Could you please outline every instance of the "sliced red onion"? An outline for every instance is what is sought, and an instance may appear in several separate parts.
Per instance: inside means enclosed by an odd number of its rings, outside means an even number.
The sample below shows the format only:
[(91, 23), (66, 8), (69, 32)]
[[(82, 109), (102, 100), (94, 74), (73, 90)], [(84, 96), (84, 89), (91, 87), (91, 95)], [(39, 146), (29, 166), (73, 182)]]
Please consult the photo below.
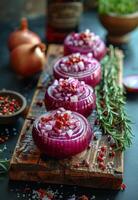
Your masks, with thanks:
[[(54, 110), (43, 115), (36, 119), (33, 126), (32, 135), (35, 143), (40, 150), (47, 155), (56, 158), (64, 158), (72, 156), (81, 152), (85, 150), (88, 146), (93, 137), (93, 133), (87, 120), (87, 119), (78, 113), (74, 112), (69, 112), (69, 117), (65, 122), (64, 116), (68, 115), (67, 113), (66, 115), (66, 110), (62, 111), (60, 111), (60, 115), (58, 112), (57, 114), (57, 110)], [(52, 118), (52, 120), (60, 120), (57, 118), (61, 118), (61, 122), (68, 123), (72, 120), (74, 119), (78, 122), (76, 123), (78, 124), (74, 123), (75, 128), (70, 129), (70, 126), (64, 124), (60, 130), (58, 127), (54, 126), (53, 125), (52, 130), (47, 130), (46, 126), (50, 121), (46, 122), (42, 121), (42, 118), (46, 118), (49, 114)]]
[[(94, 87), (100, 82), (101, 78), (101, 68), (100, 63), (95, 59), (90, 57), (84, 56), (86, 55), (81, 55), (77, 53), (78, 57), (76, 60), (78, 59), (78, 62), (76, 61), (73, 62), (75, 56), (76, 59), (76, 54), (72, 54), (68, 56), (62, 58), (58, 60), (55, 64), (53, 68), (55, 78), (58, 79), (62, 78), (65, 79), (71, 77), (75, 78), (81, 81), (84, 81), (85, 83)], [(62, 63), (66, 64), (68, 71), (64, 70), (61, 66)], [(83, 62), (84, 66), (82, 64)]]
[[(47, 110), (51, 110), (56, 109), (60, 107), (65, 107), (63, 108), (78, 112), (83, 115), (87, 117), (88, 116), (92, 113), (93, 109), (95, 109), (96, 105), (96, 98), (93, 90), (92, 87), (89, 86), (83, 82), (81, 82), (75, 79), (70, 78), (68, 79), (63, 80), (62, 78), (63, 82), (71, 81), (72, 79), (72, 83), (68, 83), (70, 84), (70, 87), (72, 87), (72, 85), (76, 86), (76, 92), (74, 89), (73, 93), (70, 91), (69, 84), (67, 88), (63, 88), (63, 90), (59, 91), (58, 88), (60, 87), (61, 79), (59, 81), (59, 86), (58, 84), (56, 85), (52, 84), (51, 87), (50, 85), (46, 91), (45, 98), (45, 105)], [(75, 80), (78, 84), (78, 88), (76, 85)], [(57, 92), (55, 95), (55, 87)], [(59, 97), (62, 96), (62, 99)]]
[(64, 42), (64, 55), (68, 55), (74, 53), (79, 52), (86, 55), (91, 52), (93, 55), (93, 57), (100, 61), (105, 55), (107, 51), (107, 49), (104, 43), (100, 38), (100, 37), (96, 35), (88, 30), (84, 31), (86, 32), (76, 33), (72, 33), (66, 37), (65, 41)]

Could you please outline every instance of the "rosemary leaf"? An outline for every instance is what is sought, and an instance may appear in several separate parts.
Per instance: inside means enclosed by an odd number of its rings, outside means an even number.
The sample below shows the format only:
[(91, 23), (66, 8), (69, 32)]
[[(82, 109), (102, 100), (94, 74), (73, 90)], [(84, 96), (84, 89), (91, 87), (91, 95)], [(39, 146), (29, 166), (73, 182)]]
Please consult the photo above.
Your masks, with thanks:
[(116, 49), (111, 46), (110, 45), (109, 54), (105, 56), (101, 63), (102, 67), (102, 79), (101, 84), (97, 86), (95, 91), (96, 93), (97, 98), (96, 103), (97, 107), (97, 111), (100, 122), (101, 128), (103, 129), (103, 133), (111, 135), (116, 143), (117, 148), (115, 149), (120, 149), (124, 150), (131, 145), (132, 141), (132, 136), (131, 125), (130, 127), (131, 122), (126, 113), (125, 108), (124, 110), (125, 102), (123, 87), (120, 87), (118, 83), (119, 67), (119, 62), (118, 58), (116, 54)]

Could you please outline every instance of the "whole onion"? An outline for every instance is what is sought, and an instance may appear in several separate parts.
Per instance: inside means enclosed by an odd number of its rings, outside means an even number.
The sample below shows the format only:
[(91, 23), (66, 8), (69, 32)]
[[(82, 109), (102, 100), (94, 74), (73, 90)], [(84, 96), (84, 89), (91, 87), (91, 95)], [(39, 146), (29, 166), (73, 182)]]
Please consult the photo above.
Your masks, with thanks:
[(90, 53), (92, 53), (92, 56), (96, 59), (100, 61), (105, 55), (107, 51), (107, 49), (104, 43), (100, 38), (100, 37), (96, 35), (88, 30), (84, 31), (86, 32), (78, 33), (72, 33), (67, 36), (64, 41), (64, 55), (67, 55), (78, 52), (82, 54), (86, 55)]
[[(65, 79), (61, 80), (61, 78), (59, 81), (55, 80), (53, 84), (47, 88), (49, 89), (46, 90), (45, 99), (45, 105), (47, 110), (51, 110), (56, 109), (60, 107), (65, 107), (63, 108), (77, 112), (78, 112), (86, 117), (90, 115), (95, 107), (96, 107), (96, 97), (94, 93), (94, 90), (88, 85), (83, 82), (82, 83), (75, 79), (71, 78), (69, 79)], [(75, 91), (72, 92), (73, 84), (75, 84), (77, 85)], [(66, 84), (66, 86), (61, 88), (61, 84), (65, 82)], [(56, 81), (58, 85), (54, 85)], [(69, 84), (66, 83), (70, 82), (69, 83)], [(60, 88), (60, 92), (59, 90)]]
[(11, 51), (18, 46), (22, 44), (30, 43), (33, 44), (37, 44), (41, 42), (41, 40), (39, 36), (35, 33), (29, 30), (28, 27), (28, 23), (26, 18), (22, 18), (20, 28), (17, 30), (16, 30), (10, 34), (8, 41), (8, 47), (10, 51)]
[(33, 44), (23, 44), (17, 47), (11, 52), (10, 59), (12, 67), (15, 71), (18, 74), (24, 77), (27, 77), (33, 75), (38, 72), (42, 70), (44, 66), (46, 61), (45, 52), (46, 48), (45, 44), (41, 43), (35, 45)]
[[(92, 138), (93, 134), (93, 133), (87, 120), (87, 119), (78, 113), (65, 110), (60, 111), (60, 109), (45, 113), (47, 114), (42, 115), (37, 119), (35, 120), (32, 131), (32, 135), (35, 143), (40, 150), (47, 155), (51, 157), (58, 158), (65, 158), (70, 157), (83, 151), (87, 148)], [(62, 126), (58, 127), (60, 123)], [(57, 116), (58, 117), (53, 117), (53, 116)], [(73, 127), (75, 128), (70, 128)]]
[[(100, 64), (96, 59), (89, 57), (85, 55), (82, 55), (78, 53), (77, 53), (67, 56), (63, 57), (56, 61), (56, 62), (53, 67), (53, 72), (56, 79), (60, 79), (61, 78), (65, 79), (71, 77), (75, 78), (81, 81), (83, 81), (87, 84), (93, 87), (95, 87), (100, 82), (101, 78), (101, 68)], [(78, 67), (79, 64), (75, 62), (76, 63), (69, 63), (68, 60), (74, 60), (74, 57), (77, 57), (81, 60), (80, 61), (84, 60), (86, 61), (83, 61), (83, 65), (83, 70), (80, 69), (80, 66)], [(74, 65), (76, 69), (76, 64), (77, 66), (77, 70), (75, 69), (74, 71)], [(64, 67), (61, 66), (64, 64)], [(87, 66), (91, 65), (90, 66), (90, 67)], [(82, 65), (82, 62), (81, 63)]]

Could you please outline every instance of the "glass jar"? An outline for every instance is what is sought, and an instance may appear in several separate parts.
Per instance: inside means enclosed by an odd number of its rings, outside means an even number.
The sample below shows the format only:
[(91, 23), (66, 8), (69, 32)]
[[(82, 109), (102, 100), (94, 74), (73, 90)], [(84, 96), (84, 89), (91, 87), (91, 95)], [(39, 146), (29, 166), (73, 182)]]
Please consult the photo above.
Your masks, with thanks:
[(78, 31), (78, 28), (81, 14), (82, 14), (83, 9), (83, 5), (82, 0), (48, 0), (47, 3), (47, 13), (48, 11), (47, 18), (46, 37), (47, 41), (50, 43), (62, 43), (67, 34), (68, 34), (73, 31)]

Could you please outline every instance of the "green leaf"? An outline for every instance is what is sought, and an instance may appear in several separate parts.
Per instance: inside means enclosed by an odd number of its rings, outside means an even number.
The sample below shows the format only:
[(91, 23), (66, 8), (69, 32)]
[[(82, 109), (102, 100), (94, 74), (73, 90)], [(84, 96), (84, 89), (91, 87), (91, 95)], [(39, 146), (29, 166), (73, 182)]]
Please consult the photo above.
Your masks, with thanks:
[[(120, 87), (117, 82), (118, 82), (118, 72), (119, 74), (118, 58), (116, 55), (115, 50), (112, 45), (111, 47), (110, 45), (110, 51), (108, 55), (103, 59), (101, 63), (102, 67), (102, 80), (100, 84), (96, 87), (95, 92), (97, 97), (96, 101), (98, 117), (101, 123), (101, 129), (102, 127), (104, 133), (109, 134), (113, 137), (116, 143), (117, 147), (118, 148), (124, 150), (131, 145), (132, 141), (132, 134), (131, 125), (130, 127), (131, 122), (126, 113), (125, 108), (124, 110), (125, 101), (123, 87)], [(101, 105), (101, 101), (104, 102), (104, 109)], [(105, 115), (105, 110), (107, 113), (106, 117)]]

